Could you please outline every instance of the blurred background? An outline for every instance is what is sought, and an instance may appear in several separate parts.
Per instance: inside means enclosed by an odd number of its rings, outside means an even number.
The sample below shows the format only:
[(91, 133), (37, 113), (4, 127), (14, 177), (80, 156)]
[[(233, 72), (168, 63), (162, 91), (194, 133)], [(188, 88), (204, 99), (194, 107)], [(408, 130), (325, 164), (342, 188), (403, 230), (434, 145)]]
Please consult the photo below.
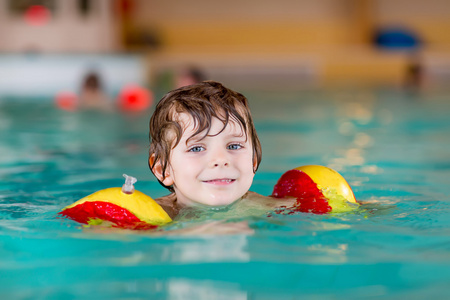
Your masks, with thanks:
[(94, 72), (103, 80), (103, 85), (111, 94), (118, 93), (123, 86), (131, 83), (165, 89), (184, 84), (186, 77), (194, 76), (193, 80), (210, 79), (221, 81), (233, 88), (296, 89), (307, 87), (348, 86), (444, 86), (450, 79), (450, 2), (446, 0), (325, 0), (318, 1), (296, 0), (263, 1), (251, 0), (208, 1), (204, 0), (180, 1), (172, 0), (0, 0), (0, 96), (20, 94), (53, 94), (63, 90), (77, 92), (85, 75)]
[[(189, 0), (0, 0), (0, 299), (300, 299), (448, 299), (450, 274), (450, 182), (450, 89), (450, 0)], [(248, 96), (255, 126), (262, 144), (263, 159), (252, 185), (252, 191), (269, 196), (279, 176), (293, 167), (311, 164), (326, 165), (338, 171), (349, 183), (362, 207), (357, 212), (338, 216), (303, 214), (245, 217), (240, 214), (226, 222), (248, 221), (255, 234), (180, 237), (82, 230), (80, 224), (55, 216), (64, 207), (100, 189), (122, 186), (124, 173), (139, 178), (135, 188), (155, 198), (168, 194), (148, 169), (148, 122), (155, 100), (173, 88), (206, 79), (216, 80)], [(192, 222), (173, 222), (166, 230), (206, 223), (205, 218), (193, 218)]]

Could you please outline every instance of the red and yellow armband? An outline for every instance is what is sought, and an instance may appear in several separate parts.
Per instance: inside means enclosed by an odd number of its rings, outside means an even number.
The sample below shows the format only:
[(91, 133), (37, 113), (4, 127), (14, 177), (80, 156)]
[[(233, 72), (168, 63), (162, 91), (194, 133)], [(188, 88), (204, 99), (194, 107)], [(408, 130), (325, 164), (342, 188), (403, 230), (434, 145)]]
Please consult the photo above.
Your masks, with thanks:
[(59, 214), (67, 217), (80, 223), (92, 225), (98, 225), (105, 222), (110, 222), (112, 227), (117, 227), (131, 229), (150, 229), (171, 222), (172, 220), (159, 204), (150, 197), (134, 189), (135, 178), (123, 175), (127, 177), (126, 182), (122, 188), (117, 187), (101, 190), (87, 196), (64, 208)]
[(297, 201), (295, 210), (320, 214), (332, 212), (345, 212), (355, 209), (358, 205), (352, 190), (346, 180), (336, 171), (326, 167), (317, 165), (302, 166), (286, 172), (282, 175), (274, 187), (273, 194), (274, 198), (293, 197), (297, 198)]

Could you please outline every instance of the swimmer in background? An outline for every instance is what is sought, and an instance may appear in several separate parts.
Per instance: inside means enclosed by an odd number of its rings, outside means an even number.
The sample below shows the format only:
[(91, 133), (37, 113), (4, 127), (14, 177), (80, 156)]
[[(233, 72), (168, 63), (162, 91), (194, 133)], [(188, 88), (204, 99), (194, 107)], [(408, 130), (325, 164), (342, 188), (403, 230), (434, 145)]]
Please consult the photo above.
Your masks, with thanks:
[(175, 73), (175, 88), (178, 88), (202, 82), (206, 79), (204, 74), (203, 73), (199, 68), (195, 67), (187, 67), (189, 68), (184, 68)]
[[(256, 132), (246, 98), (241, 94), (231, 90), (214, 81), (208, 81), (179, 88), (168, 93), (160, 100), (150, 120), (150, 136), (149, 167), (160, 183), (172, 193), (167, 196), (155, 199), (173, 219), (185, 208), (219, 208), (229, 206), (240, 201), (245, 201), (249, 204), (270, 211), (278, 207), (291, 207), (295, 202), (295, 198), (277, 199), (260, 195), (249, 190), (261, 160), (262, 152), (260, 142)], [(242, 232), (247, 225), (234, 223), (226, 225), (222, 222), (221, 226), (234, 226), (237, 231)], [(205, 225), (210, 229), (211, 223)], [(233, 231), (233, 227), (226, 229)]]
[(408, 62), (406, 66), (405, 79), (404, 86), (406, 90), (410, 92), (415, 93), (419, 92), (424, 86), (425, 81), (424, 70), (422, 59), (419, 53), (414, 52), (409, 56)]
[(87, 74), (83, 81), (83, 83), (79, 98), (79, 108), (82, 110), (93, 110), (110, 111), (112, 110), (112, 106), (108, 97), (104, 92), (101, 80), (98, 74), (93, 72)]

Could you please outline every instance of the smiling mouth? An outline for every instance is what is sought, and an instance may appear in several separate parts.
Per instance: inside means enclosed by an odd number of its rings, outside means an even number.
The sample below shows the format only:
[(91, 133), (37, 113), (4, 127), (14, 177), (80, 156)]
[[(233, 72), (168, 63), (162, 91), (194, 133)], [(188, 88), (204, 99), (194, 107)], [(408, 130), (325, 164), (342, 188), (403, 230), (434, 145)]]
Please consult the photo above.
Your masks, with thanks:
[(225, 185), (233, 183), (233, 182), (237, 180), (234, 179), (212, 179), (214, 180), (210, 180), (202, 181), (205, 183), (217, 185)]

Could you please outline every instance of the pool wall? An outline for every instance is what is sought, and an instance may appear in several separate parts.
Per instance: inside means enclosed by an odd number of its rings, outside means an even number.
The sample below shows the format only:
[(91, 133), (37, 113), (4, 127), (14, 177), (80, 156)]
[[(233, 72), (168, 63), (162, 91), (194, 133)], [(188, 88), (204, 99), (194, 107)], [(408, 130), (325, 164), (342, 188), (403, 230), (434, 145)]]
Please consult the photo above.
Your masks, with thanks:
[(103, 83), (106, 92), (112, 96), (118, 92), (122, 87), (128, 84), (146, 85), (147, 81), (147, 71), (149, 62), (138, 55), (104, 55), (100, 54), (90, 55), (75, 54), (67, 55), (17, 54), (5, 54), (0, 56), (0, 97), (14, 96), (23, 97), (44, 97), (48, 96), (52, 97), (60, 91), (77, 93), (79, 90), (84, 76), (89, 72), (96, 72), (100, 77)]

